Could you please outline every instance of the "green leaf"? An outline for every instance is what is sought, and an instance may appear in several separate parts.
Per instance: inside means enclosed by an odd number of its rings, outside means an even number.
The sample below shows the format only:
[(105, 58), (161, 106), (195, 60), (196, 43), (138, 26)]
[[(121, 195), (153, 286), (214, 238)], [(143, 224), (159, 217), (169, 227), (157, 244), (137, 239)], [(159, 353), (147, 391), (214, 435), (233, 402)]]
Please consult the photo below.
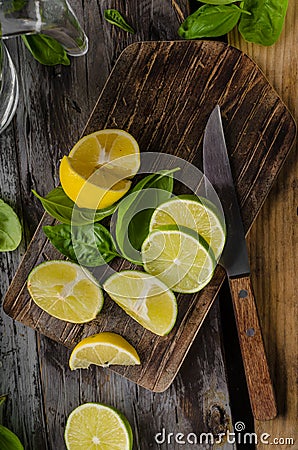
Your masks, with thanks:
[(99, 221), (113, 213), (117, 206), (115, 205), (99, 210), (91, 210), (77, 207), (73, 201), (66, 195), (62, 187), (60, 186), (53, 190), (44, 197), (41, 197), (36, 191), (32, 190), (33, 194), (40, 200), (44, 208), (52, 217), (65, 224), (80, 225), (84, 225)]
[(288, 0), (244, 0), (241, 5), (246, 9), (251, 12), (251, 16), (242, 16), (239, 23), (239, 31), (245, 40), (266, 46), (273, 45), (278, 39), (282, 30), (288, 6)]
[(134, 29), (127, 23), (123, 17), (120, 12), (114, 9), (108, 9), (104, 11), (104, 18), (110, 23), (117, 26), (118, 27), (125, 31), (129, 32), (133, 34), (135, 33)]
[(0, 251), (12, 251), (16, 249), (19, 245), (21, 241), (22, 235), (22, 228), (18, 217), (11, 207), (2, 200), (0, 198)]
[(1, 395), (0, 398), (0, 406), (3, 405), (6, 400), (7, 396), (8, 395)]
[(71, 64), (65, 50), (59, 42), (52, 38), (43, 34), (33, 34), (31, 35), (23, 35), (21, 36), (26, 46), (31, 53), (37, 61), (44, 65), (48, 65), (50, 66), (60, 64), (67, 65)]
[(178, 34), (185, 39), (194, 39), (208, 37), (216, 37), (224, 35), (231, 31), (236, 25), (239, 20), (242, 13), (248, 13), (234, 4), (230, 5), (226, 5), (216, 6), (207, 4), (201, 7), (194, 13), (186, 18), (178, 30)]
[(149, 226), (151, 217), (155, 208), (170, 198), (173, 190), (173, 179), (172, 175), (178, 168), (177, 169), (162, 171), (149, 175), (140, 181), (133, 189), (129, 191), (129, 195), (125, 197), (121, 200), (117, 209), (117, 217), (115, 227), (115, 231), (116, 241), (122, 255), (128, 260), (138, 264), (142, 262), (139, 252), (141, 246), (149, 231)]
[(26, 0), (13, 0), (12, 5), (12, 10), (13, 12), (22, 10), (25, 6), (26, 6), (27, 2)]
[(65, 224), (61, 224), (54, 226), (46, 226), (42, 229), (54, 247), (71, 260), (85, 266), (92, 267), (100, 266), (111, 261), (116, 256), (118, 256), (112, 236), (106, 228), (98, 223), (75, 227)]
[(0, 449), (3, 450), (24, 450), (24, 448), (19, 439), (14, 433), (7, 428), (2, 425), (0, 425)]

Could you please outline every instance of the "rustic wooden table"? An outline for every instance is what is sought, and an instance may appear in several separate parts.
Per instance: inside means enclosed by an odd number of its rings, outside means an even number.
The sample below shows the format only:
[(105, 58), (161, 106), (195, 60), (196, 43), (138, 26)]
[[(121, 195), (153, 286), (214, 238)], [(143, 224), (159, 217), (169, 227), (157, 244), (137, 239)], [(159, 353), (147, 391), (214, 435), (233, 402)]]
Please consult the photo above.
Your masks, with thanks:
[[(16, 432), (28, 450), (64, 450), (63, 432), (67, 416), (74, 407), (86, 401), (99, 401), (115, 406), (127, 416), (134, 429), (135, 450), (192, 448), (209, 449), (211, 445), (181, 445), (173, 442), (157, 445), (154, 436), (164, 428), (170, 433), (218, 433), (231, 426), (231, 422), (243, 421), (250, 432), (253, 426), (235, 334), (230, 332), (234, 325), (230, 306), (220, 307), (217, 301), (208, 315), (179, 373), (171, 387), (163, 394), (154, 394), (109, 371), (93, 368), (72, 373), (67, 366), (69, 351), (30, 329), (12, 320), (1, 311), (0, 395), (7, 394), (7, 399), (0, 411), (4, 424)], [(70, 67), (57, 66), (52, 68), (39, 65), (26, 50), (19, 38), (9, 41), (8, 46), (18, 70), (21, 90), (19, 106), (13, 122), (0, 137), (0, 196), (15, 208), (22, 220), (24, 235), (21, 247), (16, 252), (0, 254), (1, 295), (5, 293), (42, 214), (41, 206), (31, 193), (33, 188), (44, 194), (58, 184), (58, 161), (78, 139), (99, 94), (120, 52), (130, 43), (143, 40), (177, 40), (177, 29), (188, 10), (187, 2), (182, 0), (156, 0), (152, 2), (132, 0), (126, 3), (118, 0), (104, 2), (73, 0), (72, 4), (89, 38), (90, 47), (86, 57), (72, 58)], [(297, 406), (294, 357), (296, 351), (295, 310), (295, 253), (297, 249), (297, 233), (294, 229), (297, 219), (297, 159), (293, 150), (250, 234), (249, 244), (252, 272), (271, 370), (277, 389), (279, 416), (275, 421), (254, 424), (258, 433), (270, 433), (272, 437), (294, 437)], [(297, 30), (297, 5), (291, 1), (285, 29), (278, 45), (268, 49), (244, 43), (235, 32), (229, 36), (230, 43), (244, 50), (259, 64), (297, 119), (297, 48), (295, 40), (295, 24)], [(125, 14), (137, 31), (135, 35), (130, 35), (103, 21), (103, 10), (110, 7), (117, 8)], [(224, 287), (220, 301), (229, 306), (229, 299)], [(234, 449), (234, 444), (225, 444), (224, 449)], [(225, 343), (226, 361), (222, 352)], [(228, 389), (226, 371), (230, 381)], [(278, 448), (295, 448), (286, 445)], [(255, 448), (247, 444), (243, 448)]]

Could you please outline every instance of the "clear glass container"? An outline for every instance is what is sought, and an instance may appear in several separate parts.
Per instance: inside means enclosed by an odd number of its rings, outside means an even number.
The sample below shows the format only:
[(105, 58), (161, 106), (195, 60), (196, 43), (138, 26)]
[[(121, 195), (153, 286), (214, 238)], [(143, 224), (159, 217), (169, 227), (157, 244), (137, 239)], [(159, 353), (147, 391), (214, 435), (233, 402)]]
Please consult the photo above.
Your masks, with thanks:
[(61, 43), (69, 55), (74, 56), (79, 56), (85, 54), (88, 49), (88, 40), (75, 15), (67, 0), (0, 0), (0, 19), (2, 38), (9, 38), (21, 34), (29, 34), (42, 33), (54, 38)]
[(5, 129), (10, 122), (15, 112), (18, 101), (19, 96), (19, 92), (18, 81), (16, 71), (14, 65), (6, 47), (0, 38), (0, 133)]

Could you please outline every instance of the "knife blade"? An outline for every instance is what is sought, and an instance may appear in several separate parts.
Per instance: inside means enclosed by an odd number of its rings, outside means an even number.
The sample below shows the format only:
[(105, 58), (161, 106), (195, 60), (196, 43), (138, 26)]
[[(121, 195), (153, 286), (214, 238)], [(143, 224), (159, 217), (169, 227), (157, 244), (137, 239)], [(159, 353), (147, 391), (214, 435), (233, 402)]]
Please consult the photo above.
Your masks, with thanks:
[[(219, 262), (224, 268), (228, 276), (243, 361), (251, 405), (254, 417), (258, 420), (269, 420), (277, 416), (277, 409), (260, 326), (253, 289), (250, 276), (250, 268), (244, 229), (230, 165), (221, 118), (220, 106), (216, 105), (207, 122), (203, 142), (203, 168), (204, 174), (208, 179), (215, 190), (222, 204), (227, 228), (227, 236), (225, 246)], [(208, 199), (208, 182), (206, 188), (206, 195)]]

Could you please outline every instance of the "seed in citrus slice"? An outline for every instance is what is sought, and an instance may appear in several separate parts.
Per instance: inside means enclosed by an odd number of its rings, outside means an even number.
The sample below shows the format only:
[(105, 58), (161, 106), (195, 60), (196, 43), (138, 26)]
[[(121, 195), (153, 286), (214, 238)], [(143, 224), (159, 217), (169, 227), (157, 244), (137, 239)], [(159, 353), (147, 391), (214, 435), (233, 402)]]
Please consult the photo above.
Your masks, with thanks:
[(83, 340), (76, 345), (71, 354), (69, 364), (71, 370), (82, 368), (88, 368), (92, 364), (104, 367), (111, 365), (140, 365), (140, 360), (138, 354), (132, 345), (128, 341), (118, 334), (110, 332), (102, 332), (83, 339)]
[(71, 412), (67, 420), (64, 437), (67, 449), (72, 450), (132, 450), (133, 442), (133, 436), (131, 427), (124, 415), (114, 408), (100, 403), (86, 403), (79, 406)]
[(205, 240), (211, 247), (214, 253), (216, 260), (218, 260), (222, 252), (225, 242), (226, 236), (224, 220), (221, 216), (215, 205), (203, 197), (189, 196), (178, 196), (160, 205), (153, 213), (150, 224), (150, 231), (157, 229), (161, 226), (168, 225), (181, 225), (194, 230), (205, 239)]
[(168, 334), (172, 329), (176, 321), (177, 315), (177, 304), (175, 296), (162, 281), (144, 272), (136, 271), (121, 271), (110, 276), (103, 284), (104, 289), (115, 302), (130, 316), (144, 327), (154, 333), (162, 336)]
[(68, 261), (47, 261), (34, 268), (29, 275), (27, 284), (28, 290), (34, 302), (42, 309), (51, 315), (59, 319), (75, 323), (83, 323), (88, 322), (95, 318), (100, 311), (103, 305), (103, 294), (99, 285), (90, 272), (76, 264)]
[(212, 251), (204, 239), (192, 230), (181, 226), (169, 225), (164, 226), (157, 230), (152, 231), (143, 242), (141, 252), (145, 270), (149, 273), (157, 277), (167, 285), (171, 289), (176, 292), (187, 293), (192, 293), (200, 291), (211, 279), (215, 268), (216, 262)]
[(122, 130), (116, 129), (104, 129), (86, 136), (79, 140), (68, 155), (63, 157), (60, 166), (60, 181), (65, 192), (80, 208), (101, 209), (109, 206), (118, 201), (129, 189), (132, 183), (126, 179), (134, 176), (138, 171), (140, 164), (140, 160), (139, 147), (135, 139), (128, 133)]

